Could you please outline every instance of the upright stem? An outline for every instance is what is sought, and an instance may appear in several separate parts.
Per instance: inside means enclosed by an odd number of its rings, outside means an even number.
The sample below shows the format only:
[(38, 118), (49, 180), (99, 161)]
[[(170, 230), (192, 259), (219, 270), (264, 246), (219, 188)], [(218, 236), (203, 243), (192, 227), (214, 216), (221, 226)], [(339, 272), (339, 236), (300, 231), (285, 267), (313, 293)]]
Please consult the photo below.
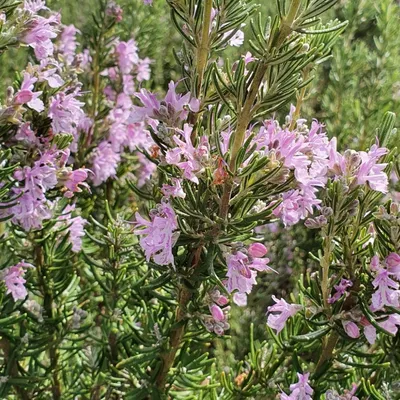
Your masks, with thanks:
[[(268, 65), (267, 63), (260, 63), (257, 68), (244, 105), (239, 114), (234, 140), (232, 147), (229, 167), (234, 176), (236, 172), (236, 163), (238, 154), (243, 144), (247, 128), (253, 116), (252, 110), (261, 84), (264, 78)], [(276, 39), (272, 45), (278, 49), (282, 46), (287, 36), (292, 32), (292, 26), (300, 7), (302, 0), (293, 0), (289, 9), (287, 16), (283, 19), (282, 24)], [(233, 186), (232, 180), (230, 178), (224, 185), (220, 208), (220, 217), (226, 221), (229, 209), (229, 203)]]
[(186, 324), (181, 322), (185, 320), (187, 314), (186, 309), (187, 305), (192, 297), (192, 293), (186, 288), (182, 287), (178, 295), (178, 306), (176, 311), (175, 322), (176, 327), (171, 330), (169, 341), (169, 349), (165, 353), (161, 354), (162, 366), (160, 371), (156, 379), (156, 385), (159, 390), (164, 392), (165, 385), (169, 370), (173, 366), (176, 355), (183, 338), (185, 332)]
[[(43, 306), (47, 316), (51, 323), (53, 317), (53, 294), (47, 283), (47, 273), (44, 269), (44, 256), (42, 247), (38, 244), (35, 248), (35, 264), (38, 271), (39, 277), (44, 295)], [(50, 366), (52, 375), (52, 384), (51, 391), (52, 389), (53, 400), (61, 400), (61, 385), (58, 374), (58, 365), (59, 357), (55, 335), (55, 330), (51, 325), (50, 327), (51, 341), (49, 347)]]
[[(156, 378), (156, 387), (162, 392), (164, 392), (169, 371), (173, 365), (177, 353), (182, 341), (186, 328), (186, 324), (185, 322), (187, 314), (187, 307), (192, 297), (192, 292), (184, 285), (182, 285), (179, 290), (178, 295), (178, 306), (176, 310), (175, 321), (175, 328), (171, 329), (169, 337), (169, 348), (160, 356), (162, 363), (161, 368)], [(194, 255), (192, 267), (192, 270), (195, 271), (200, 261), (200, 257), (203, 248), (202, 244), (194, 250)]]
[(328, 299), (329, 295), (329, 276), (330, 258), (332, 251), (332, 239), (329, 235), (325, 238), (324, 249), (324, 254), (321, 260), (322, 278), (322, 285), (321, 283), (322, 291), (324, 308), (327, 310), (329, 307)]
[(197, 50), (197, 62), (196, 71), (198, 75), (198, 80), (197, 93), (198, 97), (200, 94), (206, 66), (209, 52), (209, 38), (211, 22), (212, 0), (205, 0), (204, 10), (203, 25), (200, 41), (200, 45)]

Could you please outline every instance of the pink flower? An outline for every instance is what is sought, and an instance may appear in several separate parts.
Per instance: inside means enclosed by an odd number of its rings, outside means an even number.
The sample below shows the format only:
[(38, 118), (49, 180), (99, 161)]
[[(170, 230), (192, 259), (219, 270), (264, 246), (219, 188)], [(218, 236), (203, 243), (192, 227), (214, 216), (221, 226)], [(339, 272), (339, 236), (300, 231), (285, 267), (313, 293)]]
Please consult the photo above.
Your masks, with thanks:
[(15, 135), (15, 139), (17, 140), (24, 141), (31, 144), (35, 144), (39, 141), (36, 137), (35, 132), (31, 129), (30, 122), (26, 122), (21, 125), (18, 130), (17, 134)]
[(248, 248), (248, 252), (251, 257), (256, 257), (258, 258), (263, 257), (267, 254), (268, 250), (267, 249), (263, 244), (259, 243), (252, 243)]
[(204, 136), (201, 138), (198, 147), (194, 147), (191, 139), (192, 127), (188, 124), (184, 124), (184, 131), (178, 130), (176, 131), (183, 137), (184, 141), (176, 135), (172, 138), (179, 147), (167, 151), (166, 156), (166, 162), (172, 165), (176, 165), (183, 170), (183, 176), (187, 179), (197, 184), (200, 182), (197, 175), (204, 170), (204, 163), (209, 159), (209, 147), (208, 138)]
[(228, 291), (232, 292), (237, 289), (241, 293), (250, 293), (254, 284), (256, 284), (257, 271), (261, 271), (272, 270), (267, 264), (269, 259), (256, 258), (252, 259), (242, 252), (238, 251), (227, 255), (226, 258), (228, 268), (227, 275), (228, 279), (227, 286)]
[(21, 226), (25, 231), (29, 231), (33, 229), (41, 229), (43, 221), (52, 217), (51, 209), (52, 205), (50, 201), (40, 198), (39, 199), (30, 192), (23, 192), (23, 190), (14, 190), (16, 195), (23, 193), (18, 199), (18, 203), (10, 209), (6, 209), (8, 214), (13, 215), (12, 221), (13, 223)]
[(26, 281), (23, 277), (25, 273), (24, 268), (33, 268), (33, 265), (32, 265), (22, 261), (16, 265), (6, 269), (2, 271), (1, 276), (7, 288), (7, 294), (11, 294), (15, 302), (21, 298), (21, 300), (25, 299), (28, 293), (24, 285)]
[(352, 321), (342, 321), (342, 324), (345, 331), (349, 337), (354, 338), (358, 338), (360, 335), (360, 331), (357, 325)]
[(118, 165), (121, 159), (120, 154), (113, 151), (111, 144), (106, 141), (102, 141), (94, 152), (94, 156), (92, 160), (92, 165), (91, 169), (94, 175), (93, 178), (93, 182), (94, 186), (98, 186), (110, 178), (114, 178), (116, 175)]
[(273, 212), (274, 215), (281, 218), (285, 226), (291, 226), (308, 217), (308, 215), (313, 213), (313, 207), (318, 206), (321, 202), (316, 195), (317, 190), (309, 186), (305, 186), (300, 189), (293, 190), (283, 193), (282, 197), (282, 201)]
[(135, 106), (130, 118), (132, 122), (140, 122), (147, 118), (151, 118), (165, 122), (170, 126), (177, 126), (178, 122), (186, 119), (188, 114), (188, 109), (196, 113), (199, 109), (200, 101), (192, 97), (190, 91), (184, 95), (176, 94), (176, 85), (172, 80), (169, 84), (169, 88), (164, 100), (160, 102), (157, 99), (155, 95), (143, 89), (138, 93), (136, 95), (141, 101), (144, 107), (137, 107)]
[[(383, 329), (392, 335), (396, 335), (398, 331), (398, 326), (400, 326), (400, 315), (396, 314), (392, 314), (387, 317), (385, 321), (377, 323)], [(364, 316), (360, 323), (364, 326), (364, 334), (367, 340), (370, 344), (374, 344), (376, 340), (377, 333), (375, 327), (367, 321)]]
[(25, 72), (23, 81), (20, 89), (16, 94), (14, 98), (14, 104), (20, 105), (21, 104), (27, 104), (31, 108), (38, 112), (44, 111), (44, 106), (43, 102), (38, 98), (42, 93), (42, 91), (37, 92), (33, 92), (34, 88), (34, 83), (37, 82), (37, 78), (32, 77), (29, 73)]
[(389, 272), (394, 275), (396, 279), (400, 280), (400, 255), (392, 252), (389, 255), (386, 259), (386, 264), (388, 267)]
[(334, 288), (336, 291), (336, 292), (333, 296), (328, 299), (328, 303), (332, 304), (340, 299), (346, 292), (348, 288), (352, 287), (353, 283), (349, 280), (345, 279), (341, 279), (340, 283), (339, 284), (334, 286)]
[(232, 35), (233, 31), (232, 29), (231, 31), (229, 31), (224, 34), (224, 38), (229, 38), (227, 37), (231, 36), (228, 41), (228, 43), (230, 46), (239, 47), (244, 43), (244, 32), (240, 30), (239, 30)]
[(175, 212), (168, 202), (163, 202), (157, 206), (157, 209), (151, 211), (150, 216), (151, 220), (149, 221), (145, 219), (138, 213), (136, 213), (136, 226), (141, 229), (134, 230), (136, 235), (141, 235), (140, 244), (141, 247), (145, 253), (148, 262), (152, 257), (156, 264), (163, 265), (167, 265), (171, 264), (174, 268), (174, 258), (172, 253), (172, 249), (174, 246), (179, 235), (179, 233), (174, 231), (178, 230), (177, 218)]
[(90, 193), (90, 186), (85, 182), (87, 179), (89, 170), (85, 168), (81, 168), (76, 170), (72, 170), (71, 168), (67, 168), (62, 171), (59, 175), (59, 183), (63, 184), (68, 190), (64, 195), (65, 197), (70, 198), (73, 196), (73, 193), (78, 193), (82, 192), (81, 186), (86, 188)]
[(373, 286), (376, 290), (372, 296), (372, 303), (371, 310), (375, 311), (383, 309), (385, 305), (393, 307), (398, 308), (400, 307), (399, 299), (400, 293), (399, 288), (399, 284), (390, 278), (391, 273), (387, 270), (383, 268), (379, 268), (376, 277), (372, 283)]
[(152, 5), (153, 1), (154, 0), (143, 0), (143, 3), (146, 5)]
[(45, 6), (45, 0), (25, 0), (24, 3), (24, 9), (29, 11), (34, 14), (35, 14), (39, 11), (45, 9), (43, 10), (48, 10), (48, 7)]
[(358, 185), (364, 185), (368, 183), (372, 190), (378, 191), (383, 193), (387, 193), (388, 187), (388, 177), (384, 170), (388, 164), (378, 163), (379, 159), (389, 151), (385, 148), (379, 148), (377, 144), (373, 145), (368, 153), (363, 151), (358, 153), (353, 151), (348, 150), (342, 155), (336, 151), (337, 143), (335, 138), (333, 138), (330, 143), (330, 152), (329, 168), (336, 176), (345, 178), (351, 183)]
[(63, 55), (67, 64), (71, 64), (75, 57), (77, 47), (76, 36), (80, 31), (72, 24), (68, 26), (65, 26), (61, 34), (60, 43), (58, 47), (59, 52)]
[(287, 303), (284, 299), (277, 299), (273, 294), (272, 298), (276, 304), (268, 307), (267, 316), (268, 316), (267, 320), (267, 324), (271, 329), (275, 329), (277, 334), (282, 331), (288, 319), (293, 316), (302, 309), (302, 306), (297, 304), (291, 304)]
[(36, 58), (40, 60), (47, 58), (53, 54), (54, 48), (53, 44), (51, 40), (57, 37), (58, 26), (60, 23), (60, 16), (59, 14), (53, 15), (46, 19), (37, 15), (32, 22), (28, 27), (27, 32), (22, 38), (21, 41), (29, 45), (34, 49)]
[(280, 398), (282, 400), (312, 400), (311, 396), (314, 392), (309, 383), (309, 373), (303, 374), (297, 373), (298, 379), (298, 383), (290, 385), (291, 395), (284, 394), (286, 393), (281, 393)]
[(118, 58), (118, 63), (120, 70), (122, 74), (130, 74), (132, 70), (134, 65), (136, 65), (139, 61), (138, 52), (138, 48), (136, 43), (134, 39), (130, 39), (130, 41), (124, 42), (123, 41), (118, 43), (115, 50)]
[(388, 189), (388, 177), (384, 170), (388, 164), (378, 163), (379, 159), (389, 151), (385, 148), (379, 148), (377, 144), (373, 145), (368, 153), (364, 152), (360, 152), (361, 164), (358, 170), (357, 175), (357, 182), (359, 185), (363, 184), (368, 183), (372, 190), (379, 191), (379, 192), (386, 193)]
[[(81, 250), (82, 246), (82, 238), (85, 236), (84, 227), (87, 223), (87, 220), (86, 220), (80, 216), (72, 217), (72, 213), (76, 208), (73, 206), (67, 206), (63, 212), (63, 213), (58, 219), (63, 223), (68, 225), (67, 231), (65, 231), (69, 233), (68, 240), (72, 245), (72, 251), (77, 253)], [(56, 228), (60, 227), (56, 224)]]
[(74, 92), (67, 94), (63, 92), (56, 94), (53, 98), (52, 96), (48, 115), (52, 120), (52, 126), (54, 133), (74, 133), (81, 120), (85, 117), (84, 111), (82, 109), (85, 103), (76, 99), (82, 94), (76, 89)]
[(150, 65), (153, 61), (146, 57), (145, 59), (140, 59), (136, 67), (136, 79), (140, 82), (151, 79), (150, 78), (151, 69), (150, 71)]
[(172, 185), (163, 184), (161, 191), (166, 197), (177, 197), (184, 198), (187, 196), (186, 195), (182, 188), (181, 184), (181, 180), (180, 180), (176, 178), (172, 178)]
[(58, 62), (54, 60), (48, 59), (44, 59), (40, 61), (40, 65), (38, 71), (38, 78), (39, 82), (46, 81), (51, 88), (57, 88), (61, 87), (65, 83), (59, 74), (61, 68)]
[(225, 318), (225, 316), (222, 310), (218, 305), (214, 304), (210, 306), (210, 310), (211, 314), (216, 321), (223, 321)]

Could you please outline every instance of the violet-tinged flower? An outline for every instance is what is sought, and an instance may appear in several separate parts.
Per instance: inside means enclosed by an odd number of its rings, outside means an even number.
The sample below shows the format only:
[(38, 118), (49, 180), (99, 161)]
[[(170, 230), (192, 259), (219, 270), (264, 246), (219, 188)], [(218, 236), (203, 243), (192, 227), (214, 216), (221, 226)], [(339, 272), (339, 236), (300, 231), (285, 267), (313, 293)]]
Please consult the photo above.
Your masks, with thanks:
[(152, 60), (146, 57), (145, 59), (140, 59), (137, 64), (136, 67), (136, 79), (140, 82), (151, 79), (150, 78), (150, 74), (151, 72), (150, 65), (152, 62)]
[(38, 81), (41, 82), (46, 81), (51, 88), (58, 88), (64, 85), (64, 81), (59, 74), (61, 68), (58, 62), (54, 60), (50, 59), (44, 59), (40, 61), (40, 65), (38, 71)]
[(268, 250), (263, 244), (259, 243), (252, 243), (248, 248), (248, 253), (251, 257), (255, 257), (259, 258), (263, 257), (267, 254)]
[(58, 29), (58, 25), (60, 24), (60, 14), (52, 15), (48, 19), (38, 16), (37, 15), (28, 27), (26, 33), (20, 40), (33, 48), (36, 56), (39, 61), (53, 55), (54, 47), (51, 39), (56, 38)]
[(76, 208), (73, 206), (67, 206), (63, 212), (63, 213), (58, 219), (60, 222), (56, 224), (56, 228), (58, 228), (60, 223), (64, 223), (68, 225), (67, 232), (69, 232), (68, 240), (72, 245), (72, 251), (77, 253), (81, 250), (82, 246), (82, 239), (85, 235), (84, 228), (88, 221), (80, 216), (72, 217), (72, 213)]
[(35, 132), (31, 129), (30, 122), (26, 122), (21, 125), (18, 130), (16, 136), (15, 134), (15, 139), (20, 141), (24, 141), (30, 144), (35, 144), (39, 141), (36, 137)]
[(52, 96), (48, 115), (52, 120), (52, 126), (54, 133), (74, 133), (80, 122), (85, 116), (84, 112), (82, 108), (85, 103), (80, 101), (77, 99), (81, 94), (79, 90), (75, 90), (74, 92), (67, 94), (63, 92), (56, 94), (53, 98)]
[(45, 0), (25, 0), (24, 3), (24, 9), (29, 11), (34, 14), (41, 10), (48, 10), (48, 6), (47, 8), (45, 4), (46, 4)]
[(23, 81), (20, 89), (16, 94), (14, 98), (14, 104), (20, 105), (27, 104), (31, 108), (38, 112), (44, 111), (44, 106), (43, 102), (39, 97), (42, 93), (42, 91), (34, 92), (34, 84), (39, 79), (32, 77), (29, 73), (25, 72)]
[(106, 141), (102, 141), (99, 145), (94, 151), (94, 155), (92, 159), (92, 165), (91, 169), (93, 173), (93, 182), (94, 186), (98, 186), (110, 178), (114, 178), (116, 175), (118, 165), (120, 162), (121, 158), (120, 154), (113, 151), (111, 144)]
[(233, 30), (229, 31), (224, 34), (224, 39), (228, 38), (229, 36), (233, 36), (229, 38), (228, 43), (230, 46), (239, 47), (244, 43), (244, 32), (240, 30), (239, 30), (233, 34)]
[(400, 293), (399, 288), (399, 284), (390, 278), (391, 273), (387, 270), (383, 268), (379, 268), (376, 277), (372, 283), (373, 286), (376, 290), (372, 296), (372, 303), (371, 310), (375, 311), (383, 309), (385, 305), (393, 307), (398, 308), (400, 307), (399, 299)]
[(318, 206), (321, 202), (316, 195), (317, 190), (310, 186), (305, 186), (300, 189), (293, 190), (283, 193), (282, 197), (282, 201), (273, 212), (274, 215), (281, 218), (285, 226), (291, 226), (308, 217), (308, 215), (313, 213), (313, 207)]
[(139, 62), (138, 49), (135, 39), (131, 39), (126, 42), (119, 42), (117, 45), (115, 50), (118, 58), (118, 63), (120, 70), (122, 74), (130, 74), (134, 66)]
[(191, 135), (193, 128), (188, 124), (184, 124), (184, 131), (178, 130), (176, 131), (183, 137), (184, 141), (179, 138), (176, 134), (173, 138), (178, 147), (167, 151), (166, 156), (166, 162), (172, 165), (176, 165), (183, 170), (183, 176), (187, 179), (198, 184), (199, 182), (197, 175), (201, 173), (204, 169), (204, 163), (208, 160), (210, 148), (209, 147), (208, 138), (204, 136), (200, 138), (200, 142), (198, 146), (194, 147), (191, 139)]
[(71, 64), (75, 57), (77, 47), (76, 36), (80, 31), (72, 24), (68, 26), (65, 26), (61, 34), (60, 41), (58, 46), (58, 50), (64, 57), (67, 64)]
[(334, 288), (336, 291), (334, 295), (328, 299), (328, 304), (332, 304), (337, 301), (344, 295), (346, 294), (347, 289), (353, 286), (352, 280), (342, 279), (338, 285), (334, 285)]
[(152, 258), (155, 263), (161, 265), (167, 265), (171, 264), (174, 268), (174, 258), (172, 253), (172, 249), (174, 246), (179, 235), (179, 232), (175, 232), (178, 228), (177, 218), (175, 212), (168, 202), (163, 202), (150, 212), (150, 221), (146, 220), (138, 213), (136, 213), (136, 221), (135, 223), (137, 228), (145, 228), (143, 229), (135, 229), (135, 235), (141, 235), (140, 244), (141, 247), (145, 253), (148, 262)]
[(82, 187), (86, 188), (90, 193), (90, 187), (86, 181), (88, 177), (88, 173), (92, 171), (85, 168), (81, 168), (76, 170), (72, 170), (71, 168), (64, 168), (58, 175), (59, 183), (64, 185), (67, 189), (66, 193), (63, 195), (68, 198), (73, 197), (73, 193), (78, 193), (82, 192)]
[(301, 310), (303, 306), (296, 304), (291, 304), (287, 303), (284, 299), (277, 299), (273, 294), (272, 298), (276, 304), (268, 307), (267, 316), (267, 324), (271, 329), (275, 329), (277, 334), (283, 330), (287, 320)]
[(116, 20), (116, 22), (121, 22), (123, 18), (123, 9), (113, 1), (110, 1), (107, 3), (106, 14), (115, 18)]
[(6, 210), (8, 214), (13, 216), (11, 221), (15, 224), (21, 226), (25, 231), (29, 231), (33, 229), (41, 229), (44, 220), (50, 219), (52, 215), (51, 209), (53, 204), (49, 201), (44, 199), (39, 199), (29, 192), (25, 192), (19, 189), (14, 191), (16, 195), (23, 193), (17, 200), (17, 204), (11, 208)]
[(225, 316), (222, 310), (218, 305), (214, 304), (209, 307), (210, 309), (211, 314), (216, 321), (223, 321), (225, 318)]
[(326, 400), (359, 400), (359, 398), (355, 396), (354, 396), (358, 388), (358, 386), (357, 385), (353, 383), (352, 386), (352, 390), (344, 390), (344, 391), (343, 395), (339, 395), (335, 390), (328, 390), (325, 394)]
[(146, 5), (152, 5), (153, 4), (153, 0), (143, 0), (143, 3)]
[(366, 152), (356, 152), (348, 150), (342, 155), (336, 151), (337, 142), (334, 137), (329, 144), (330, 150), (329, 168), (336, 176), (343, 177), (351, 183), (359, 185), (363, 185), (368, 183), (372, 190), (378, 191), (386, 194), (388, 190), (388, 177), (384, 170), (388, 164), (378, 163), (379, 159), (389, 151), (385, 148), (379, 148), (377, 144), (373, 145), (368, 153)]
[[(378, 325), (383, 329), (392, 335), (396, 335), (398, 331), (398, 327), (400, 326), (400, 315), (396, 314), (390, 314), (385, 320), (381, 322), (377, 321)], [(364, 328), (364, 334), (367, 340), (371, 345), (375, 343), (377, 335), (376, 328), (371, 324), (368, 321), (364, 316), (361, 321)]]
[(290, 387), (291, 392), (290, 395), (284, 394), (286, 393), (281, 393), (280, 398), (282, 400), (312, 400), (311, 396), (314, 392), (309, 383), (309, 378), (310, 374), (308, 373), (303, 374), (297, 373), (298, 378), (298, 382), (295, 384), (291, 384)]
[(227, 265), (228, 269), (227, 274), (228, 279), (226, 287), (229, 292), (232, 292), (236, 290), (240, 293), (250, 293), (254, 284), (256, 284), (257, 271), (273, 271), (267, 264), (270, 260), (267, 258), (252, 258), (241, 251), (237, 251), (226, 256)]
[(400, 255), (396, 253), (392, 252), (388, 256), (385, 261), (389, 271), (392, 274), (396, 277), (396, 279), (400, 280)]
[(22, 261), (16, 265), (1, 271), (1, 278), (4, 282), (7, 289), (6, 293), (12, 295), (14, 301), (21, 300), (25, 299), (28, 293), (25, 287), (26, 280), (23, 277), (25, 273), (25, 268), (33, 268), (33, 265)]
[(358, 338), (360, 335), (360, 331), (357, 325), (357, 324), (352, 321), (342, 321), (342, 324), (345, 331), (349, 337), (354, 338)]
[(176, 93), (176, 85), (172, 80), (169, 84), (169, 88), (164, 100), (160, 102), (154, 94), (143, 89), (138, 93), (136, 95), (141, 101), (144, 107), (134, 107), (133, 111), (130, 118), (132, 122), (141, 122), (147, 118), (151, 118), (165, 122), (170, 126), (176, 126), (178, 122), (186, 119), (188, 114), (188, 109), (194, 112), (200, 111), (199, 110), (200, 101), (192, 97), (190, 92), (182, 95)]
[(163, 184), (161, 191), (166, 197), (177, 197), (184, 198), (187, 196), (186, 195), (181, 185), (181, 180), (180, 180), (176, 178), (172, 178), (172, 185)]

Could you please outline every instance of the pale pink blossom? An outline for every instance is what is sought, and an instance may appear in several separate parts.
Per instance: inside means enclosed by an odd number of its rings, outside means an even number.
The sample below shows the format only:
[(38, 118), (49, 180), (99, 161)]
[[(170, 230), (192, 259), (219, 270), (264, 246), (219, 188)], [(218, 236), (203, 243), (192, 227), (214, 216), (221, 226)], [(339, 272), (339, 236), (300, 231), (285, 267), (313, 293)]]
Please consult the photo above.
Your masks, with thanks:
[(23, 277), (25, 273), (25, 268), (33, 268), (33, 265), (32, 265), (23, 261), (14, 266), (10, 267), (6, 269), (1, 272), (1, 278), (4, 282), (7, 289), (6, 293), (12, 295), (14, 301), (20, 300), (24, 300), (28, 294), (25, 285), (26, 281)]
[(167, 265), (171, 264), (174, 268), (174, 257), (172, 251), (180, 232), (176, 232), (178, 228), (176, 213), (168, 202), (163, 202), (156, 207), (158, 208), (150, 212), (150, 221), (146, 220), (138, 213), (136, 213), (136, 220), (135, 224), (138, 229), (135, 230), (135, 234), (142, 236), (140, 240), (140, 245), (145, 253), (146, 259), (149, 262), (151, 258), (156, 264), (163, 265)]
[(180, 180), (176, 178), (171, 178), (172, 185), (164, 184), (163, 185), (161, 189), (161, 192), (167, 197), (178, 197), (183, 198), (187, 197), (181, 185), (181, 180)]
[(47, 18), (36, 16), (27, 28), (27, 31), (21, 39), (21, 41), (27, 44), (33, 48), (37, 59), (41, 60), (53, 55), (54, 47), (51, 39), (56, 38), (60, 21), (60, 16), (58, 13)]
[(258, 258), (263, 257), (267, 254), (268, 250), (263, 244), (259, 243), (252, 243), (248, 248), (248, 254), (252, 257), (256, 257)]
[(29, 73), (25, 72), (23, 81), (20, 89), (16, 94), (14, 98), (14, 104), (20, 105), (27, 104), (31, 108), (38, 112), (44, 111), (44, 106), (43, 102), (39, 97), (42, 93), (42, 91), (34, 92), (34, 84), (39, 79), (32, 77)]
[(387, 265), (389, 272), (395, 276), (397, 280), (400, 280), (400, 255), (396, 253), (392, 252), (388, 256), (385, 261)]
[(387, 270), (383, 268), (379, 268), (376, 276), (372, 284), (375, 289), (376, 289), (372, 296), (372, 305), (371, 307), (372, 311), (382, 310), (385, 306), (389, 306), (393, 307), (398, 308), (400, 307), (399, 299), (400, 293), (399, 288), (399, 284), (390, 278), (391, 273)]
[(178, 122), (186, 119), (188, 115), (188, 110), (195, 112), (199, 111), (200, 101), (192, 97), (190, 91), (184, 95), (176, 94), (176, 85), (172, 80), (168, 87), (168, 91), (164, 100), (159, 101), (155, 95), (143, 89), (135, 96), (140, 99), (144, 107), (134, 107), (130, 118), (132, 122), (139, 122), (145, 120), (146, 118), (150, 118), (165, 122), (170, 126), (177, 126)]
[(358, 338), (360, 335), (360, 331), (357, 325), (357, 324), (352, 321), (342, 321), (342, 324), (345, 331), (349, 337), (354, 338)]
[(296, 304), (291, 304), (287, 303), (284, 299), (277, 299), (273, 294), (272, 298), (276, 304), (268, 307), (267, 316), (267, 324), (271, 329), (275, 329), (277, 334), (283, 330), (287, 320), (301, 310), (303, 306)]
[(297, 373), (298, 381), (296, 384), (290, 384), (290, 390), (291, 392), (289, 396), (285, 393), (280, 393), (280, 400), (312, 400), (311, 396), (314, 392), (309, 383), (309, 378), (310, 374), (308, 373), (303, 374)]
[(332, 304), (337, 301), (344, 295), (347, 293), (347, 289), (351, 287), (352, 287), (353, 283), (349, 280), (345, 279), (341, 279), (340, 283), (338, 285), (334, 285), (335, 293), (333, 296), (328, 299), (328, 303)]
[(118, 43), (115, 50), (117, 55), (119, 68), (122, 74), (130, 74), (134, 66), (139, 62), (138, 49), (135, 39), (131, 39), (126, 42), (122, 41)]
[(207, 136), (200, 137), (200, 144), (196, 147), (194, 147), (192, 142), (191, 135), (193, 128), (188, 124), (184, 124), (184, 131), (178, 130), (177, 131), (180, 135), (174, 135), (173, 139), (178, 147), (168, 150), (166, 154), (166, 162), (172, 165), (175, 165), (182, 169), (184, 178), (185, 178), (197, 184), (199, 183), (198, 175), (202, 173), (204, 169), (204, 165), (209, 158), (209, 153), (210, 149)]
[(94, 186), (98, 186), (107, 180), (107, 179), (116, 177), (117, 169), (118, 165), (120, 162), (121, 158), (120, 154), (115, 152), (112, 148), (112, 145), (106, 141), (104, 141), (99, 144), (99, 146), (95, 149), (92, 161), (91, 171), (93, 172), (93, 182)]

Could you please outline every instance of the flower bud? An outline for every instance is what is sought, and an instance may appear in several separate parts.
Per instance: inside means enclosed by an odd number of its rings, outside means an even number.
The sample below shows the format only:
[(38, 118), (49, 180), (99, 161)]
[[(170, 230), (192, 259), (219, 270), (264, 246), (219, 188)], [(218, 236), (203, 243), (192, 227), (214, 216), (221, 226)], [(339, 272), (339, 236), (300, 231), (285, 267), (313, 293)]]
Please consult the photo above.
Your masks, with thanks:
[(342, 321), (342, 324), (345, 331), (349, 337), (353, 338), (357, 338), (360, 336), (360, 332), (358, 327), (354, 322), (350, 321)]
[(266, 255), (268, 251), (266, 247), (263, 244), (259, 243), (254, 243), (250, 245), (248, 249), (248, 254), (252, 257), (260, 258), (265, 256)]
[(222, 310), (218, 305), (214, 304), (215, 305), (210, 306), (210, 311), (213, 317), (216, 321), (223, 321), (225, 318), (225, 316)]

